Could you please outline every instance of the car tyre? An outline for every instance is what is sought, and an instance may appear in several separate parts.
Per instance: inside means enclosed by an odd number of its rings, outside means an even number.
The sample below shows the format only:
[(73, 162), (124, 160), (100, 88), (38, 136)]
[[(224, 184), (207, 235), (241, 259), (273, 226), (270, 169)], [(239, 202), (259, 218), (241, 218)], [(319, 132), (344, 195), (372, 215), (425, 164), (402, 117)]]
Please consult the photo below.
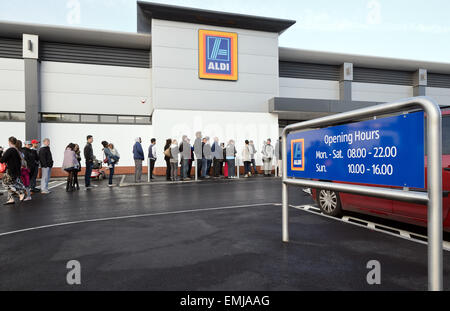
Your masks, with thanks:
[(331, 190), (325, 190), (319, 189), (317, 192), (317, 202), (322, 212), (326, 215), (334, 217), (342, 217), (343, 213), (342, 206), (340, 198), (339, 193)]

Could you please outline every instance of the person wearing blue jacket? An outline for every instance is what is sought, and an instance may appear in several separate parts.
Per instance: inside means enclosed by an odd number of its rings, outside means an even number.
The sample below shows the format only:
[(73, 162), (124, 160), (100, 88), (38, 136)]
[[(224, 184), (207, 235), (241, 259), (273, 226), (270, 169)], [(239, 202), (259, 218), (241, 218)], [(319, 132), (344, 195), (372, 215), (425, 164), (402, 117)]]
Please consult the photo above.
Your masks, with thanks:
[(142, 163), (145, 158), (144, 156), (144, 152), (141, 143), (142, 141), (140, 137), (136, 138), (135, 143), (133, 147), (133, 155), (135, 163), (135, 183), (139, 183), (141, 182), (142, 172)]

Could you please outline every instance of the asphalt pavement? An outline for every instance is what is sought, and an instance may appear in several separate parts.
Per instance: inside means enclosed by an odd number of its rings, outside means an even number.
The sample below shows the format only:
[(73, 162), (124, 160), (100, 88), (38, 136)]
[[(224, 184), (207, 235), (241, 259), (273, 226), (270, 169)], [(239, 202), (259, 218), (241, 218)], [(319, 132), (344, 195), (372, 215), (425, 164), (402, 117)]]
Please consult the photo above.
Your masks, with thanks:
[[(6, 206), (0, 208), (0, 290), (427, 290), (427, 246), (421, 244), (354, 226), (292, 208), (290, 212), (291, 243), (281, 243), (281, 179), (259, 177), (239, 180), (210, 180), (197, 183), (170, 183), (158, 182), (133, 186), (107, 188), (106, 181), (94, 182), (99, 186), (91, 190), (66, 193), (62, 185), (55, 187), (50, 195), (34, 195), (33, 200), (14, 207)], [(81, 266), (81, 285), (68, 285), (66, 279), (69, 270), (65, 267), (69, 260), (77, 260)], [(377, 260), (381, 266), (381, 285), (369, 285), (367, 281), (367, 262)], [(298, 188), (290, 188), (290, 203), (297, 205), (314, 203)], [(444, 252), (444, 281), (446, 290), (450, 290), (450, 252)]]

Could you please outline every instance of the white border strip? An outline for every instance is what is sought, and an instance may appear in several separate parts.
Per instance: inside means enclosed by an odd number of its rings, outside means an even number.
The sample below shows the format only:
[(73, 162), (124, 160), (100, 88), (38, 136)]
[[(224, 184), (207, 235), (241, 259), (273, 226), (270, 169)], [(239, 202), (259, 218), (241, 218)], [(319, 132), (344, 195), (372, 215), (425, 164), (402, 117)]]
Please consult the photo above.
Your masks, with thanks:
[(258, 204), (242, 205), (210, 208), (200, 209), (195, 209), (178, 211), (166, 212), (155, 213), (132, 215), (122, 216), (103, 218), (92, 219), (60, 223), (40, 226), (27, 228), (8, 232), (0, 233), (0, 237), (14, 234), (19, 233), (38, 230), (43, 229), (63, 226), (70, 225), (87, 223), (108, 221), (126, 219), (130, 219), (148, 217), (155, 216), (172, 215), (190, 213), (202, 212), (206, 211), (227, 210), (232, 209), (245, 208), (265, 206), (274, 206), (276, 203), (262, 203)]

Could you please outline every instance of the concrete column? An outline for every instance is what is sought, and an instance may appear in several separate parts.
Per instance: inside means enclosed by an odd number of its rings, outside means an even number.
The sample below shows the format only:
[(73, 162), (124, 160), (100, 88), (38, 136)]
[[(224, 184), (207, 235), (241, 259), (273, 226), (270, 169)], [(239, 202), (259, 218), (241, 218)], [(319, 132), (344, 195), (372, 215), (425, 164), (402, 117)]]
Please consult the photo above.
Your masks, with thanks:
[(35, 35), (23, 34), (23, 48), (24, 68), (25, 90), (25, 140), (40, 139), (41, 130), (39, 121), (40, 103), (40, 89), (39, 76), (40, 76), (38, 55), (39, 47), (39, 38)]
[(340, 99), (341, 101), (350, 102), (352, 101), (352, 92), (353, 70), (353, 64), (351, 63), (344, 63), (341, 67), (339, 86), (340, 86)]
[(427, 80), (427, 70), (425, 69), (420, 69), (414, 73), (413, 82), (413, 96), (426, 96)]

